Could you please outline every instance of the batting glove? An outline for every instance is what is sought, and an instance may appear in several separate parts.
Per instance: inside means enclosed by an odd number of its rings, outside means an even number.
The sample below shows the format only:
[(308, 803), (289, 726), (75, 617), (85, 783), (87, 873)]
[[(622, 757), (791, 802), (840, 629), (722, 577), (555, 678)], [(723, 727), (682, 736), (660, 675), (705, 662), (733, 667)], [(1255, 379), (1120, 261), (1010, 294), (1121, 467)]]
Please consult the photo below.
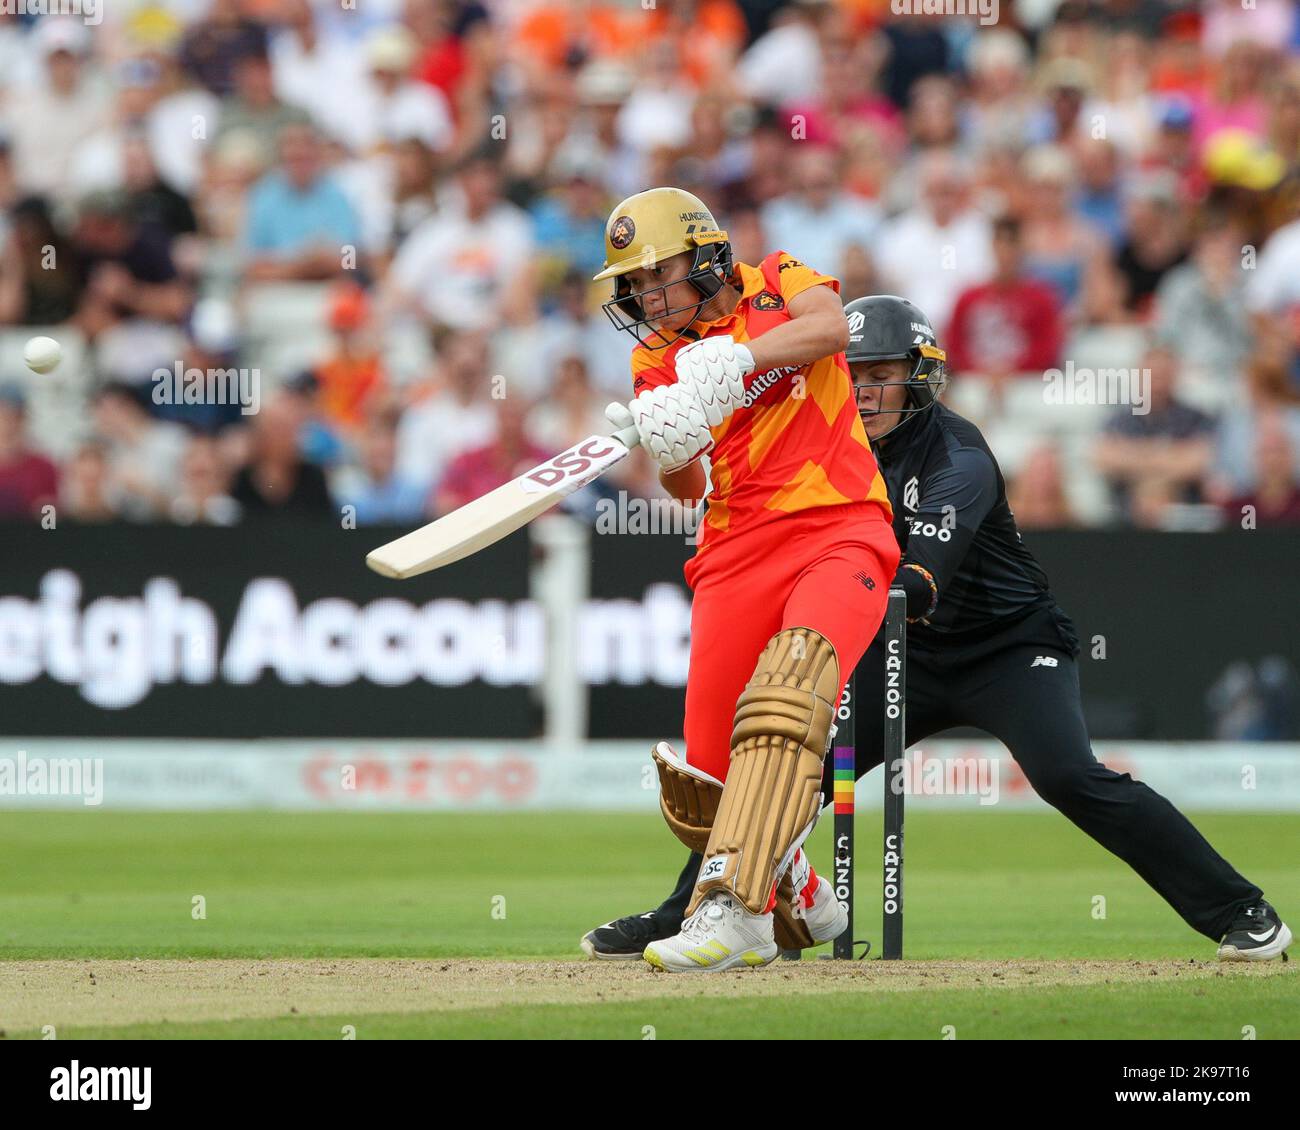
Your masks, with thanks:
[(690, 392), (678, 384), (655, 387), (625, 405), (614, 403), (605, 409), (606, 418), (620, 428), (629, 422), (635, 425), (642, 445), (664, 472), (679, 471), (695, 461), (712, 448), (713, 441), (704, 409)]
[(709, 425), (717, 427), (744, 401), (744, 378), (754, 370), (754, 359), (748, 347), (735, 341), (730, 335), (704, 338), (684, 348), (676, 355), (675, 366), (679, 385), (689, 388), (704, 409)]

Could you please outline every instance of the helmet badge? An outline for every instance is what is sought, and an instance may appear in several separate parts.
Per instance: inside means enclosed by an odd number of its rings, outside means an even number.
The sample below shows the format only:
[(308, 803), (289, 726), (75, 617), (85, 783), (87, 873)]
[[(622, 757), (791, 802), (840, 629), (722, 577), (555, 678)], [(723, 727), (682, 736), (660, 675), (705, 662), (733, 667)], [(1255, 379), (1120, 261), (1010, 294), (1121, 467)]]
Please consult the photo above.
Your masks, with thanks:
[(631, 243), (635, 235), (635, 224), (630, 216), (619, 216), (611, 225), (609, 238), (611, 246), (617, 250), (623, 250)]

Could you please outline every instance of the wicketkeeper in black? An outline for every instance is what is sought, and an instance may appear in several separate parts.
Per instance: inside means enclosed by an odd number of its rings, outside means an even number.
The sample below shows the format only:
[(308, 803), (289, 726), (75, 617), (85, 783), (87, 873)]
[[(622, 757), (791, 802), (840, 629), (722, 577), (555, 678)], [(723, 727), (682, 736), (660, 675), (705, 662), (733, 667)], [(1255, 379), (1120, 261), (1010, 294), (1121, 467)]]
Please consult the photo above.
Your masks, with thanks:
[[(1081, 703), (1076, 657), (1080, 649), (1073, 624), (1055, 602), (1042, 569), (1023, 544), (1007, 501), (1002, 473), (978, 428), (939, 402), (945, 382), (944, 355), (926, 316), (902, 297), (879, 295), (852, 300), (845, 309), (850, 328), (849, 360), (861, 415), (894, 507), (894, 531), (904, 555), (893, 584), (906, 590), (908, 613), (907, 745), (954, 726), (976, 726), (1004, 743), (1039, 796), (1136, 871), (1194, 929), (1218, 943), (1222, 960), (1263, 960), (1281, 956), (1293, 935), (1256, 886), (1242, 877), (1169, 802), (1146, 785), (1100, 764), (1092, 754)], [(608, 922), (583, 937), (583, 951), (602, 959), (637, 958), (648, 942), (677, 933), (702, 859), (692, 853), (670, 898), (653, 911)], [(857, 668), (858, 719), (881, 718), (884, 689), (883, 647), (879, 636)], [(884, 760), (881, 726), (857, 725), (856, 771), (859, 778)], [(822, 792), (832, 795), (829, 759)]]

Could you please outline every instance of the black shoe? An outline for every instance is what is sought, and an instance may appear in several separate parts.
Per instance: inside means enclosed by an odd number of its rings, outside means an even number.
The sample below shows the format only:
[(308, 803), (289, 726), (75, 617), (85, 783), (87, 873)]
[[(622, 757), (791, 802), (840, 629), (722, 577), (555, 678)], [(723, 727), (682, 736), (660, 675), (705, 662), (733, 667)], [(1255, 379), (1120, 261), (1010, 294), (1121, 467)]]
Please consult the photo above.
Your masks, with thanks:
[(1222, 940), (1218, 953), (1219, 960), (1227, 961), (1266, 960), (1285, 955), (1285, 951), (1292, 941), (1291, 931), (1267, 902), (1261, 901), (1240, 911)]
[(682, 923), (681, 917), (663, 914), (661, 909), (612, 921), (596, 928), (584, 935), (579, 945), (589, 957), (605, 960), (640, 959), (647, 945), (651, 942), (671, 937), (679, 933)]

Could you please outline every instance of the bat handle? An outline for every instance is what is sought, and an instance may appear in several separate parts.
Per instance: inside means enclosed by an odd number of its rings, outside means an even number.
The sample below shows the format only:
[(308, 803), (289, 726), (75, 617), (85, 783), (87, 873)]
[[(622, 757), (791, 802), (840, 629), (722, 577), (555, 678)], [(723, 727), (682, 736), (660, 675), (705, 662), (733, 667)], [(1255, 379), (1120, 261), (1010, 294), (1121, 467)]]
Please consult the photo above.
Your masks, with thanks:
[(611, 435), (630, 450), (636, 447), (640, 443), (639, 433), (634, 424), (627, 427), (616, 431)]

